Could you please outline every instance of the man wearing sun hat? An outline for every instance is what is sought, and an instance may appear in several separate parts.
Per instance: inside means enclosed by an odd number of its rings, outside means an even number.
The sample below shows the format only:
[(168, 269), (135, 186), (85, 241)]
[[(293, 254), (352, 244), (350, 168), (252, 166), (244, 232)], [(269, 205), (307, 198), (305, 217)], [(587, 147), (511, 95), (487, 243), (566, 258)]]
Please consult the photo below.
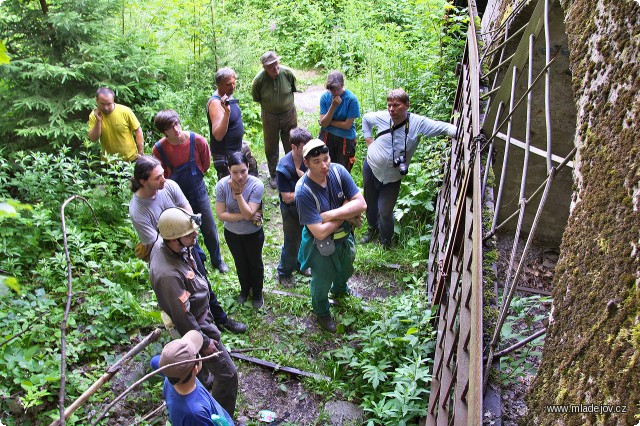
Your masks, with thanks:
[(211, 389), (211, 395), (233, 416), (237, 397), (238, 379), (236, 368), (228, 353), (220, 340), (221, 334), (215, 324), (209, 305), (209, 287), (206, 279), (197, 268), (192, 252), (197, 238), (200, 219), (200, 215), (195, 215), (184, 209), (174, 207), (164, 210), (160, 215), (158, 221), (158, 231), (161, 238), (155, 243), (151, 252), (149, 270), (150, 280), (160, 308), (164, 312), (169, 316), (176, 330), (181, 336), (185, 336), (191, 331), (196, 331), (202, 339), (198, 352), (204, 357), (219, 351), (220, 355), (205, 362), (198, 376), (207, 389)]
[(289, 139), (290, 130), (297, 127), (297, 115), (294, 100), (294, 92), (296, 92), (296, 79), (291, 69), (280, 65), (280, 57), (273, 51), (268, 51), (261, 56), (261, 63), (263, 68), (255, 77), (252, 83), (252, 94), (253, 100), (261, 104), (261, 116), (263, 127), (264, 144), (270, 177), (269, 184), (272, 189), (277, 188), (276, 167), (279, 157), (279, 139), (281, 139), (285, 154), (291, 150)]
[(363, 197), (348, 171), (341, 164), (331, 164), (328, 147), (320, 139), (312, 139), (303, 148), (303, 160), (308, 170), (297, 182), (295, 192), (295, 200), (299, 215), (300, 224), (304, 225), (298, 257), (301, 271), (311, 267), (312, 278), (310, 284), (313, 311), (321, 327), (330, 332), (336, 332), (336, 327), (330, 314), (328, 297), (330, 291), (336, 298), (350, 293), (347, 283), (354, 271), (353, 263), (355, 259), (355, 241), (352, 233), (353, 227), (359, 226), (360, 218), (367, 206)]
[(170, 421), (173, 426), (186, 425), (201, 425), (234, 426), (233, 421), (227, 412), (210, 394), (196, 377), (202, 367), (202, 363), (199, 359), (199, 353), (203, 343), (202, 335), (197, 331), (191, 330), (180, 339), (174, 340), (165, 345), (159, 360), (159, 366), (164, 367), (176, 363), (192, 360), (194, 361), (168, 367), (161, 372), (166, 376), (163, 386), (163, 391), (169, 413)]

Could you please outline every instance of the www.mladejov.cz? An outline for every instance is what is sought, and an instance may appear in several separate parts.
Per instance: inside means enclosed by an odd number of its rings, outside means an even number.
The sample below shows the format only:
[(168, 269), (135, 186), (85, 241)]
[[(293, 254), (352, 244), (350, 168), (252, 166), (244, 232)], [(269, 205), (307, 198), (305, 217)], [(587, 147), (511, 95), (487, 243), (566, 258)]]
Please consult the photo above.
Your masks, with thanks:
[(548, 413), (594, 413), (598, 414), (615, 413), (627, 413), (627, 406), (625, 405), (592, 404), (565, 404), (563, 405), (547, 405), (545, 408)]

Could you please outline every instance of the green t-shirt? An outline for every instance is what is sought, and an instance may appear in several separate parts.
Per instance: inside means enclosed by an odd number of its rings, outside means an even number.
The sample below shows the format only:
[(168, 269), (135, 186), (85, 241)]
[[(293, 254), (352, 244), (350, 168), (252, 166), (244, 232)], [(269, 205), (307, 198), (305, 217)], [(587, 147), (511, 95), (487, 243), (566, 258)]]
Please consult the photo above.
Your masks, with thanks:
[(294, 106), (294, 94), (297, 90), (295, 85), (296, 79), (292, 71), (288, 67), (280, 66), (280, 71), (275, 80), (270, 77), (263, 68), (255, 77), (252, 84), (252, 92), (253, 100), (261, 104), (262, 110), (271, 113), (283, 113), (291, 110)]

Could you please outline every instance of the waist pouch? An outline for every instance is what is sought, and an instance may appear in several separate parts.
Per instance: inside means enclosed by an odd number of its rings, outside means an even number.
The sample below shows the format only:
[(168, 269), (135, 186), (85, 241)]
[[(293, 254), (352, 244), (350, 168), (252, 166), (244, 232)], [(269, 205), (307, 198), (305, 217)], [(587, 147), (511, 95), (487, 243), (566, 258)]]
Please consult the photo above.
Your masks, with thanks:
[(326, 238), (322, 240), (318, 240), (317, 238), (314, 238), (314, 244), (317, 249), (322, 256), (331, 256), (335, 251), (335, 242), (332, 234)]

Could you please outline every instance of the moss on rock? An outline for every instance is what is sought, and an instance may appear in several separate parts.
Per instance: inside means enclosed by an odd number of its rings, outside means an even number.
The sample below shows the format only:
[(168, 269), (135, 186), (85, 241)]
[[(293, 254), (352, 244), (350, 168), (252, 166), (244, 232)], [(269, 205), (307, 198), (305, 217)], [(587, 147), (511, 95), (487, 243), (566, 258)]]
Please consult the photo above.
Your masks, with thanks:
[[(578, 199), (563, 237), (561, 255), (554, 279), (554, 321), (548, 329), (542, 363), (528, 399), (529, 415), (526, 424), (637, 424), (640, 391), (640, 367), (637, 360), (640, 343), (640, 295), (636, 287), (640, 255), (632, 250), (640, 234), (640, 216), (633, 204), (633, 194), (640, 184), (640, 156), (638, 152), (640, 109), (640, 77), (637, 60), (640, 55), (640, 5), (632, 0), (594, 2), (590, 0), (570, 0), (562, 2), (568, 15), (566, 20), (574, 93), (579, 113), (576, 134), (579, 157), (576, 172), (582, 177), (577, 186)], [(602, 404), (627, 405), (625, 414), (607, 414), (586, 413), (550, 414), (544, 409), (547, 404)]]

